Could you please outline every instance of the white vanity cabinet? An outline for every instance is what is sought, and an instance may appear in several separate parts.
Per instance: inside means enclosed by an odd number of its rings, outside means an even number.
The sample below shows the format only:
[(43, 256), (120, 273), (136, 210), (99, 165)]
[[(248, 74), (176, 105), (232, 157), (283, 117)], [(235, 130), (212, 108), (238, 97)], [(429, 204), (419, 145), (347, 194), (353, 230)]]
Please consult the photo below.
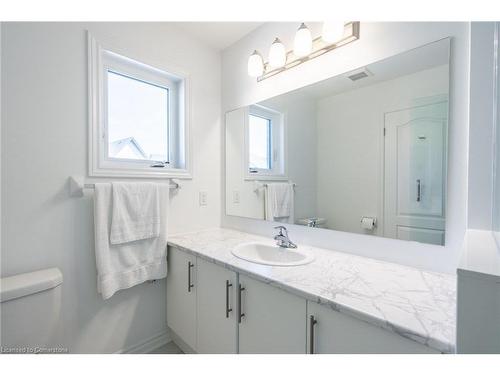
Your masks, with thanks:
[(197, 353), (210, 354), (221, 353), (232, 354), (237, 353), (237, 315), (236, 302), (237, 274), (234, 272), (217, 265), (198, 258), (197, 262), (196, 277), (197, 283), (196, 287), (197, 301)]
[(314, 302), (307, 301), (307, 352), (314, 354), (376, 354), (380, 353), (397, 354), (430, 354), (439, 352), (424, 345), (418, 343), (386, 330), (334, 310), (326, 306), (320, 305)]
[(184, 351), (202, 353), (237, 353), (237, 332), (236, 295), (237, 277), (236, 273), (175, 248), (169, 246), (168, 257), (167, 296), (167, 324), (170, 329), (175, 340)]
[(303, 299), (277, 288), (240, 274), (239, 279), (238, 297), (241, 303), (239, 330), (239, 353), (262, 353), (266, 354), (283, 353), (306, 353), (306, 328), (304, 322), (306, 311), (306, 301)]
[(172, 331), (176, 335), (186, 344), (192, 349), (196, 351), (196, 335), (197, 317), (196, 292), (197, 288), (196, 271), (196, 266), (197, 258), (185, 252), (169, 246), (168, 255), (167, 294), (167, 324)]
[(185, 352), (210, 353), (274, 354), (287, 353), (293, 354), (350, 353), (354, 354), (373, 353), (439, 353), (439, 351), (404, 337), (398, 334), (343, 313), (338, 312), (327, 306), (312, 302), (276, 287), (238, 273), (216, 264), (173, 247), (169, 247), (168, 258), (167, 297), (167, 323), (174, 339)]

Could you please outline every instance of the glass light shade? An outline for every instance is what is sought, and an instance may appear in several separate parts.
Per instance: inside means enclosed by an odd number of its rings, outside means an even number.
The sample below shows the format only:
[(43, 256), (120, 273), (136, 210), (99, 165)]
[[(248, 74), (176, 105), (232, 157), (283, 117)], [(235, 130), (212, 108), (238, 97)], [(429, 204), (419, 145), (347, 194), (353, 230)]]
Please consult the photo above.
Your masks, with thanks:
[(252, 77), (258, 77), (262, 75), (264, 71), (264, 65), (263, 60), (260, 54), (255, 50), (251, 56), (249, 57), (248, 62), (247, 68), (248, 70), (248, 75)]
[(302, 23), (296, 33), (294, 41), (294, 54), (299, 57), (306, 56), (311, 53), (312, 49), (312, 37), (310, 31), (304, 23)]
[(276, 38), (270, 48), (269, 53), (269, 65), (273, 68), (279, 68), (284, 66), (286, 62), (286, 52), (285, 47), (281, 41), (277, 38)]
[(322, 32), (322, 39), (327, 43), (333, 43), (338, 41), (343, 38), (344, 32), (344, 23), (337, 21), (327, 21), (323, 23)]

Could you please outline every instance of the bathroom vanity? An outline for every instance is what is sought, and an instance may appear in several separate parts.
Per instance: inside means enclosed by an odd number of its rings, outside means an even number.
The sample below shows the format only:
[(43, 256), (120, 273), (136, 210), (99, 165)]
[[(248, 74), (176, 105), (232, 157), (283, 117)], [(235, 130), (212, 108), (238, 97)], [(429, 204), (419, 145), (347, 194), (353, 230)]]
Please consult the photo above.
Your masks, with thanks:
[(185, 352), (211, 353), (454, 353), (455, 347), (456, 278), (450, 275), (428, 272), (405, 266), (299, 244), (297, 251), (302, 251), (313, 255), (314, 260), (306, 264), (294, 266), (273, 266), (254, 263), (236, 257), (232, 252), (238, 245), (256, 242), (273, 247), (274, 242), (268, 238), (228, 229), (217, 228), (193, 233), (172, 236), (169, 240), (167, 290), (168, 299), (167, 322), (174, 340)]
[[(307, 231), (331, 230), (431, 244), (435, 250), (446, 243), (446, 210), (450, 38), (445, 38), (299, 88), (227, 111), (225, 120), (225, 215), (263, 221), (271, 225), (308, 225)], [(276, 240), (287, 249), (278, 248), (271, 239), (226, 229), (218, 229), (173, 236), (169, 241), (169, 256), (167, 321), (175, 341), (185, 350), (201, 353), (451, 353), (455, 351), (456, 277), (348, 254), (348, 249), (327, 250), (299, 244), (296, 250), (282, 226)]]

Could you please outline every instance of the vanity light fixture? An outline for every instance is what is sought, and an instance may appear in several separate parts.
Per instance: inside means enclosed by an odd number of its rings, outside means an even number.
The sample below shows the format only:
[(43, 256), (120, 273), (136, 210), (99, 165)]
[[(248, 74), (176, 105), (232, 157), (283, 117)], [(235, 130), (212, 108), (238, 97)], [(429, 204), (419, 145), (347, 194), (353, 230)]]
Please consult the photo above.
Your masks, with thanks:
[(343, 38), (344, 32), (344, 23), (337, 21), (325, 21), (323, 23), (321, 36), (324, 42), (329, 43), (333, 43), (338, 41)]
[(303, 22), (298, 29), (295, 36), (294, 43), (294, 54), (298, 57), (302, 57), (306, 56), (310, 54), (312, 50), (312, 36), (310, 31), (306, 25)]
[(269, 62), (264, 62), (260, 53), (256, 49), (248, 59), (248, 72), (249, 76), (257, 78), (258, 82), (320, 56), (325, 53), (350, 43), (359, 39), (360, 31), (360, 21), (345, 22), (323, 22), (322, 35), (313, 39), (309, 28), (303, 23), (301, 23), (295, 36), (293, 50), (286, 51), (285, 47), (278, 37), (272, 44), (269, 51)]
[(247, 67), (248, 71), (248, 75), (252, 77), (257, 77), (261, 76), (264, 72), (264, 63), (262, 57), (258, 52), (256, 49), (251, 56), (249, 58)]
[(272, 44), (269, 51), (269, 65), (273, 68), (279, 68), (283, 67), (286, 63), (286, 51), (285, 47), (278, 37), (276, 38)]

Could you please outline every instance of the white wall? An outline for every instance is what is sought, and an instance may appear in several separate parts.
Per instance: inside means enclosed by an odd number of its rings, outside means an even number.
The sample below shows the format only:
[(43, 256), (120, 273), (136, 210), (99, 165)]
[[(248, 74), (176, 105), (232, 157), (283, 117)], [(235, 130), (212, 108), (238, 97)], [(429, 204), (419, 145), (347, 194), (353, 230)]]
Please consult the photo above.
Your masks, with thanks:
[[(190, 38), (173, 24), (157, 23), (3, 23), (2, 28), (2, 188), (2, 276), (55, 266), (61, 269), (64, 276), (62, 313), (58, 344), (74, 352), (113, 352), (139, 343), (166, 330), (166, 289), (164, 280), (156, 285), (147, 283), (118, 293), (105, 303), (97, 293), (93, 233), (92, 193), (82, 199), (70, 198), (67, 191), (67, 178), (71, 175), (87, 175), (87, 50), (85, 28), (89, 30), (102, 44), (128, 56), (159, 67), (177, 66), (191, 74), (192, 139), (194, 179), (182, 181), (182, 189), (172, 197), (169, 226), (170, 233), (219, 225), (220, 219), (220, 165), (221, 142), (220, 107), (220, 53)], [(208, 206), (199, 207), (198, 190), (205, 190), (208, 194)]]
[[(2, 135), (2, 117), (3, 119), (2, 112), (2, 89), (1, 91), (2, 83), (2, 41), (2, 22), (0, 22), (0, 216), (1, 218), (2, 206)], [(0, 254), (1, 256), (2, 232), (2, 226), (0, 222)]]
[[(326, 218), (328, 227), (343, 231), (383, 235), (382, 220), (383, 209), (382, 205), (383, 153), (383, 139), (384, 113), (414, 106), (417, 99), (439, 95), (448, 94), (448, 65), (441, 66), (321, 99), (318, 103), (317, 125), (318, 149), (317, 165), (318, 169), (318, 194), (317, 198), (318, 216)], [(377, 217), (379, 225), (372, 231), (363, 230), (360, 225), (361, 216)]]
[(468, 228), (461, 261), (458, 271), (457, 290), (457, 353), (500, 353), (500, 211), (500, 155), (499, 151), (500, 137), (500, 97), (498, 93), (500, 82), (499, 62), (495, 57), (499, 51), (498, 43), (500, 22), (472, 22), (471, 27), (470, 119), (469, 154), (469, 195)]
[(474, 129), (469, 136), (469, 177), (468, 198), (469, 202), (468, 219), (468, 227), (474, 229), (492, 230), (492, 217), (494, 178), (493, 167), (494, 169), (495, 119), (494, 73), (495, 68), (494, 55), (494, 36), (495, 22), (473, 22), (471, 28), (470, 118), (470, 127)]
[[(254, 103), (271, 97), (357, 68), (445, 37), (451, 37), (450, 100), (449, 155), (446, 237), (446, 246), (442, 247), (319, 229), (311, 229), (294, 226), (291, 231), (292, 239), (316, 245), (434, 270), (455, 273), (467, 222), (467, 175), (468, 127), (469, 23), (431, 23), (362, 23), (360, 40), (259, 83), (247, 75), (246, 68), (248, 57), (255, 48), (266, 53), (276, 35), (289, 47), (298, 24), (294, 23), (275, 23), (263, 25), (223, 52), (222, 59), (222, 106), (223, 112)], [(257, 232), (271, 237), (272, 224), (255, 220), (223, 215), (223, 226)]]

